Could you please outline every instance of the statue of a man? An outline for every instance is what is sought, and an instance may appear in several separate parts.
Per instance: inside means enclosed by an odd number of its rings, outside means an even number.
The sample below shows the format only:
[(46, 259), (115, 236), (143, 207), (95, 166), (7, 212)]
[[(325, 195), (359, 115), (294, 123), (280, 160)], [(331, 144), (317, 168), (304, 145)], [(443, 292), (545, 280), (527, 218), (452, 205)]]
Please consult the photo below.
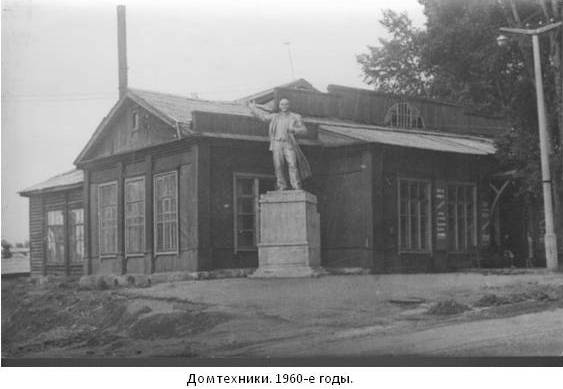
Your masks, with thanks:
[(270, 122), (269, 127), (270, 149), (273, 155), (273, 161), (277, 183), (277, 190), (285, 190), (288, 188), (284, 167), (287, 163), (290, 182), (293, 189), (302, 189), (302, 181), (311, 176), (311, 168), (299, 146), (295, 138), (295, 134), (302, 133), (306, 133), (307, 130), (300, 115), (289, 111), (289, 100), (283, 97), (279, 102), (279, 113), (266, 113), (256, 108), (255, 102), (249, 102), (248, 106), (254, 116), (263, 121)]

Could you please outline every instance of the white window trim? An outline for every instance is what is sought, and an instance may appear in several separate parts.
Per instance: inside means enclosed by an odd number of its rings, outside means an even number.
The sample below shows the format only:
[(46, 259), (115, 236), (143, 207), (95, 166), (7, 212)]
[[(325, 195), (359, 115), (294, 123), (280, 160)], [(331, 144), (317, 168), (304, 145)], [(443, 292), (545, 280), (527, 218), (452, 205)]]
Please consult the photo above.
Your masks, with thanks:
[(123, 212), (124, 224), (124, 237), (125, 241), (124, 244), (125, 256), (128, 257), (144, 256), (146, 249), (146, 212), (144, 212), (143, 217), (143, 246), (141, 251), (135, 252), (130, 252), (127, 250), (128, 234), (128, 228), (126, 211), (127, 209), (127, 183), (135, 181), (142, 181), (143, 193), (143, 206), (146, 210), (146, 195), (145, 191), (146, 187), (145, 182), (145, 176), (138, 176), (134, 177), (129, 177), (124, 180), (124, 199), (123, 204), (124, 208)]
[(119, 216), (119, 189), (118, 180), (106, 182), (98, 185), (98, 194), (97, 198), (98, 208), (98, 246), (99, 254), (98, 252), (100, 258), (115, 258), (117, 255), (119, 243), (118, 240), (118, 226), (119, 220), (116, 220), (115, 238), (116, 240), (116, 251), (112, 253), (102, 253), (102, 237), (101, 208), (101, 204), (100, 197), (101, 188), (108, 186), (115, 185), (116, 187), (116, 206), (117, 216)]
[[(67, 214), (68, 214), (75, 210), (82, 210), (83, 214), (83, 221), (81, 225), (82, 225), (83, 231), (82, 244), (83, 258), (79, 261), (73, 260), (73, 259), (70, 255), (71, 254), (70, 249), (70, 234), (69, 236), (69, 261), (71, 265), (74, 264), (81, 264), (84, 262), (85, 256), (85, 236), (86, 230), (85, 217), (84, 219), (85, 214), (85, 210), (83, 206), (76, 206), (72, 207), (69, 207)], [(71, 228), (72, 227), (77, 225), (78, 224), (71, 225), (69, 221), (68, 229), (69, 227), (69, 233)]]
[[(448, 222), (447, 226), (448, 242), (448, 253), (455, 254), (467, 254), (471, 252), (474, 248), (478, 247), (477, 226), (478, 223), (477, 218), (478, 213), (477, 212), (478, 205), (477, 202), (477, 184), (473, 182), (452, 181), (450, 182), (446, 182), (446, 215)], [(449, 234), (451, 233), (449, 229), (449, 185), (458, 186), (471, 186), (473, 189), (473, 218), (474, 223), (473, 230), (473, 240), (471, 248), (466, 245), (466, 249), (453, 249), (453, 250), (449, 248)], [(456, 217), (456, 230), (454, 234), (456, 242), (456, 246), (459, 247), (458, 241), (457, 228), (457, 214)], [(456, 214), (457, 212), (457, 205), (456, 207)], [(467, 233), (466, 236), (467, 239)]]
[[(399, 255), (404, 254), (433, 254), (433, 244), (432, 246), (433, 236), (432, 224), (433, 218), (432, 189), (433, 189), (431, 180), (406, 177), (397, 177), (397, 231), (398, 253)], [(402, 248), (401, 231), (401, 197), (400, 188), (401, 182), (413, 183), (412, 182), (427, 184), (428, 186), (428, 209), (427, 232), (428, 238), (427, 245), (427, 249), (406, 249)]]
[[(61, 212), (62, 216), (63, 223), (62, 225), (64, 233), (66, 235), (67, 225), (67, 220), (68, 218), (66, 214), (65, 209), (58, 206), (53, 206), (51, 207), (47, 207), (45, 215), (46, 226), (45, 245), (45, 263), (48, 265), (64, 265), (66, 261), (67, 252), (66, 236), (63, 238), (63, 258), (59, 260), (54, 260), (52, 257), (49, 261), (49, 240), (49, 227), (54, 225), (49, 225), (48, 219), (50, 212)], [(55, 226), (60, 226), (59, 224)]]
[(259, 195), (259, 185), (256, 185), (256, 180), (263, 179), (269, 179), (275, 181), (275, 176), (266, 174), (259, 174), (243, 172), (233, 172), (233, 226), (234, 248), (234, 253), (243, 252), (257, 252), (257, 247), (252, 248), (248, 247), (239, 247), (238, 238), (238, 213), (237, 190), (237, 179), (241, 178), (254, 179), (254, 195), (256, 199), (254, 207), (255, 207), (255, 240), (258, 245), (260, 242), (260, 228)]
[[(178, 170), (172, 170), (170, 171), (164, 172), (153, 175), (153, 240), (155, 256), (160, 255), (178, 255), (180, 250), (180, 229), (179, 218), (178, 197), (179, 193), (178, 176)], [(174, 174), (175, 179), (176, 183), (176, 194), (175, 198), (176, 208), (176, 224), (177, 226), (176, 231), (177, 245), (176, 250), (172, 251), (158, 251), (158, 247), (157, 220), (156, 214), (157, 206), (156, 185), (156, 181), (158, 177), (164, 176)]]

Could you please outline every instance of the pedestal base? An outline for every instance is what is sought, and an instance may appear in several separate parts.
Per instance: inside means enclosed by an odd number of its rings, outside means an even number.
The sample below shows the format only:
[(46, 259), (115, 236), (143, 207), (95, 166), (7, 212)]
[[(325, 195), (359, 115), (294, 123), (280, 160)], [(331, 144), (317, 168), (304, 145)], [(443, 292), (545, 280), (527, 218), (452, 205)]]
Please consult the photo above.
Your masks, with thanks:
[(302, 190), (268, 192), (260, 197), (260, 242), (258, 246), (259, 267), (251, 277), (275, 278), (300, 277), (316, 277), (325, 273), (320, 266), (320, 222), (317, 210), (317, 201), (315, 196)]
[(260, 267), (252, 274), (246, 277), (251, 278), (315, 278), (319, 277), (323, 275), (329, 274), (327, 271), (320, 267), (315, 268), (307, 266), (280, 266), (278, 267)]

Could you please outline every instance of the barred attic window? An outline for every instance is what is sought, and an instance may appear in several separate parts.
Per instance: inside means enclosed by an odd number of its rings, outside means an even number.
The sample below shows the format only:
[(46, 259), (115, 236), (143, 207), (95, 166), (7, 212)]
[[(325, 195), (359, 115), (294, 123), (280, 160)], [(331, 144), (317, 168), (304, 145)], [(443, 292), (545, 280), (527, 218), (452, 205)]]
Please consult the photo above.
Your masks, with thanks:
[(422, 118), (418, 109), (405, 102), (401, 102), (392, 105), (388, 110), (385, 116), (384, 121), (384, 125), (397, 128), (424, 128), (424, 123)]

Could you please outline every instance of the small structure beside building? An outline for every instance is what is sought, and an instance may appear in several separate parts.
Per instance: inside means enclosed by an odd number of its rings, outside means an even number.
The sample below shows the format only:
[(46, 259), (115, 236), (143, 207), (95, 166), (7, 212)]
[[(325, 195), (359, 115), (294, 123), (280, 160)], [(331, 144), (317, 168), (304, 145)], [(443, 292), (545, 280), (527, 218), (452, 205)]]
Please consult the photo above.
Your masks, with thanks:
[(30, 263), (32, 276), (55, 275), (78, 276), (84, 274), (84, 219), (83, 196), (83, 171), (75, 169), (51, 178), (21, 191), (21, 195), (29, 198)]

